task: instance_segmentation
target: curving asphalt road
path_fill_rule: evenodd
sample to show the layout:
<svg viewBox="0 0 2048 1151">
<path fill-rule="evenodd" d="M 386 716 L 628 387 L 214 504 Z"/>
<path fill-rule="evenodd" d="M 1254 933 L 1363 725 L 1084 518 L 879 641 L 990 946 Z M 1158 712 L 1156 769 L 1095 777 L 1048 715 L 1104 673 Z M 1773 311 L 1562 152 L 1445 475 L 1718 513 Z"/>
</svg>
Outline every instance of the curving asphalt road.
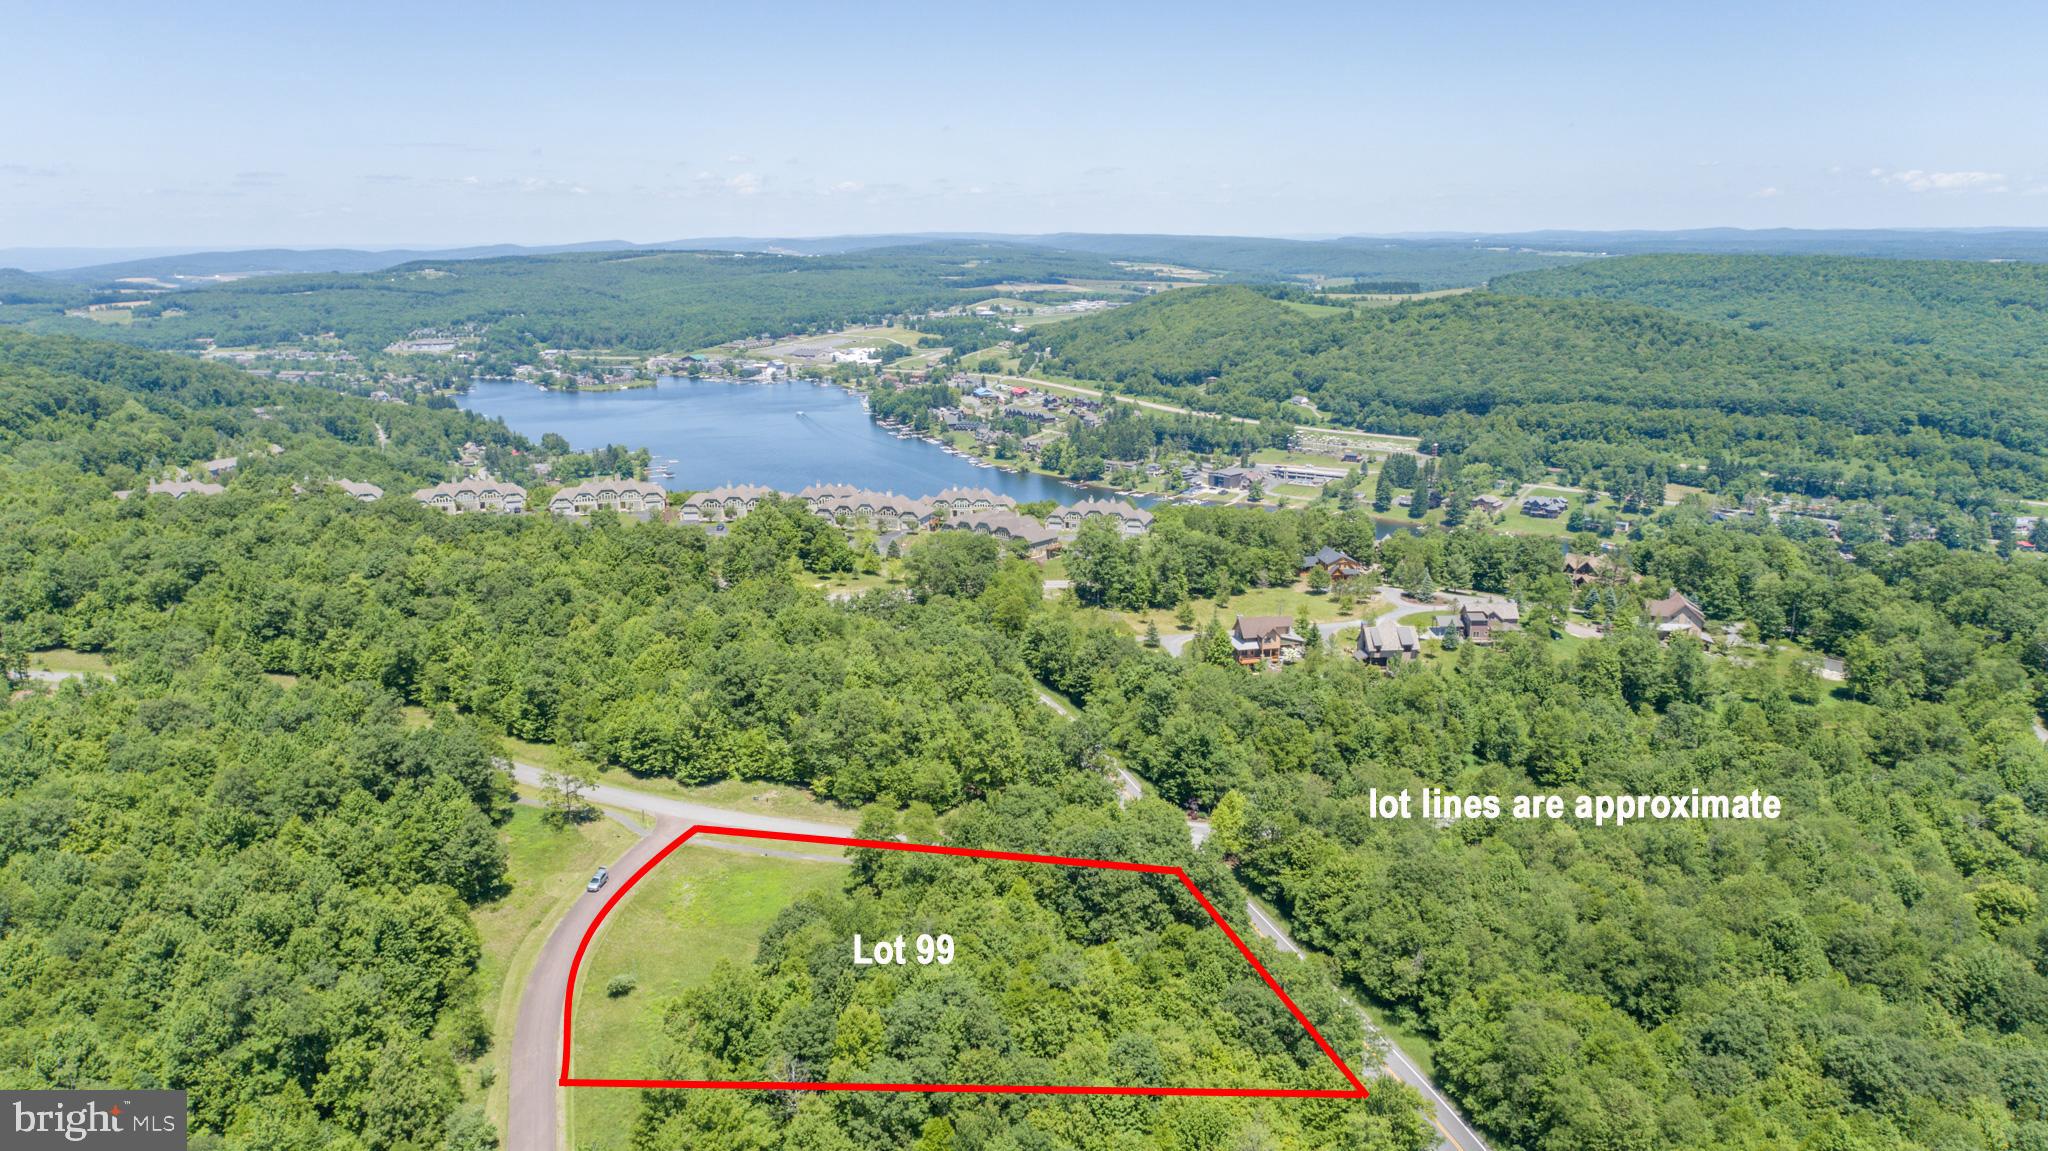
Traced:
<svg viewBox="0 0 2048 1151">
<path fill-rule="evenodd" d="M 1381 1039 L 1387 1056 L 1382 1068 L 1385 1073 L 1416 1089 L 1432 1107 L 1431 1121 L 1440 1134 L 1438 1147 L 1461 1151 L 1490 1151 L 1488 1146 L 1415 1063 L 1381 1032 L 1364 1009 L 1340 991 L 1340 997 L 1356 1011 L 1369 1036 Z M 1256 932 L 1273 941 L 1277 949 L 1305 960 L 1307 954 L 1291 940 L 1279 923 L 1254 902 L 1247 901 L 1246 910 Z"/>
<path fill-rule="evenodd" d="M 608 894 L 603 892 L 580 896 L 549 936 L 526 980 L 511 1043 L 507 1151 L 559 1151 L 561 1136 L 559 1118 L 561 1023 L 567 977 L 577 946 Z M 653 815 L 656 825 L 609 867 L 620 882 L 683 830 L 699 823 L 763 830 L 838 836 L 849 834 L 845 826 L 731 810 L 605 785 L 590 789 L 585 796 L 596 805 Z M 540 787 L 542 770 L 533 764 L 511 763 L 512 774 L 520 783 Z M 737 842 L 716 844 L 720 849 L 812 859 L 773 848 L 754 848 Z"/>
</svg>

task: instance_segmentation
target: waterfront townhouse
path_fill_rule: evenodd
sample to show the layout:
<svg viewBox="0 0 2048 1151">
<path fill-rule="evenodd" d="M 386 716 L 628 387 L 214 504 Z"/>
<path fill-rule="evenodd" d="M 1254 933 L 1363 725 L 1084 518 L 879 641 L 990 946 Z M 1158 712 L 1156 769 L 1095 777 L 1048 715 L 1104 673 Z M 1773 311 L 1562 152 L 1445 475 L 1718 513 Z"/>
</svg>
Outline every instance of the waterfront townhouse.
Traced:
<svg viewBox="0 0 2048 1151">
<path fill-rule="evenodd" d="M 493 480 L 486 476 L 478 475 L 414 491 L 413 498 L 423 505 L 450 513 L 479 512 L 502 514 L 522 514 L 525 508 L 526 492 L 519 484 Z"/>
<path fill-rule="evenodd" d="M 668 492 L 657 484 L 639 481 L 611 478 L 599 478 L 562 488 L 551 496 L 547 505 L 550 513 L 578 519 L 599 508 L 612 508 L 624 514 L 645 518 L 662 513 L 668 506 Z"/>
<path fill-rule="evenodd" d="M 1064 532 L 1076 532 L 1089 518 L 1106 517 L 1115 521 L 1122 535 L 1127 537 L 1141 534 L 1150 529 L 1154 517 L 1152 513 L 1123 500 L 1089 498 L 1055 510 L 1046 518 L 1046 526 Z"/>
</svg>

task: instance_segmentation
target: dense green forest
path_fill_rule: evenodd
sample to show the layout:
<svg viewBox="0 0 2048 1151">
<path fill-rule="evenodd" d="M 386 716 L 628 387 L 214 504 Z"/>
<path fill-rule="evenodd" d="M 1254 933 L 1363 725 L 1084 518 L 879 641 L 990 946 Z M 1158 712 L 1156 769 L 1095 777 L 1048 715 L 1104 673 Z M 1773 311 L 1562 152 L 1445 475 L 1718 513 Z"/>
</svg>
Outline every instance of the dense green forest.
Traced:
<svg viewBox="0 0 2048 1151">
<path fill-rule="evenodd" d="M 1634 304 L 1479 293 L 1322 316 L 1303 314 L 1249 287 L 1190 289 L 1033 333 L 1047 371 L 1242 415 L 1285 418 L 1290 395 L 1305 395 L 1338 424 L 1416 435 L 1461 462 L 1483 462 L 1512 477 L 1536 478 L 1546 466 L 1561 468 L 1568 482 L 1603 481 L 1630 470 L 1725 491 L 1763 490 L 1858 499 L 1892 498 L 1979 513 L 2000 493 L 2048 494 L 2048 408 L 2025 372 L 1911 349 L 1870 352 L 1770 339 Z"/>
<path fill-rule="evenodd" d="M 463 909 L 503 879 L 488 831 L 506 798 L 487 764 L 492 733 L 549 740 L 649 775 L 800 782 L 847 801 L 930 805 L 942 840 L 1036 850 L 1058 842 L 1187 859 L 1178 821 L 1147 800 L 1118 816 L 1106 770 L 1127 765 L 1169 801 L 1211 808 L 1215 833 L 1188 863 L 1200 882 L 1267 896 L 1349 985 L 1430 1040 L 1441 1082 L 1504 1149 L 2048 1148 L 2048 755 L 2031 728 L 2048 684 L 2048 576 L 2035 558 L 1872 541 L 1846 560 L 1833 542 L 1757 521 L 1716 525 L 1691 503 L 1655 513 L 1618 552 L 1617 598 L 1685 589 L 1718 621 L 1845 662 L 1841 684 L 1759 647 L 1723 657 L 1619 623 L 1607 639 L 1551 639 L 1539 608 L 1524 635 L 1386 673 L 1331 652 L 1271 675 L 1146 648 L 1089 604 L 1044 599 L 1037 567 L 963 534 L 913 566 L 910 591 L 831 602 L 792 572 L 840 564 L 845 543 L 777 503 L 717 539 L 661 523 L 433 514 L 403 499 L 362 505 L 319 487 L 291 492 L 293 456 L 370 478 L 435 478 L 449 446 L 490 431 L 462 413 L 412 408 L 404 448 L 379 450 L 362 424 L 392 409 L 136 350 L 16 335 L 0 337 L 0 643 L 10 654 L 59 643 L 111 656 L 118 682 L 30 692 L 0 709 L 0 1075 L 10 1087 L 159 1082 L 192 1088 L 201 1133 L 237 1147 L 488 1147 L 457 1071 L 483 1041 L 469 984 L 476 946 Z M 769 1146 L 842 1147 L 839 1136 L 962 1147 L 1414 1147 L 1412 1100 L 1378 1083 L 1389 1103 L 1249 1106 L 916 1100 L 664 1102 L 647 1119 L 650 1140 L 725 1122 Z M 1364 511 L 1161 511 L 1162 540 L 1083 548 L 1088 597 L 1145 599 L 1180 572 L 1191 595 L 1277 581 L 1308 546 L 1333 541 L 1392 569 L 1425 565 L 1554 601 L 1534 545 L 1469 528 L 1373 543 Z M 1777 822 L 1380 821 L 1367 815 L 1365 793 L 1426 785 L 1470 793 L 1772 791 L 1788 812 Z M 1411 324 L 1485 342 L 1535 315 L 1581 319 L 1548 355 L 1599 351 L 1598 330 L 1633 331 L 1701 371 L 1737 372 L 1736 334 L 1607 303 L 1487 299 L 1338 325 Z M 727 973 L 737 990 L 787 997 L 814 922 L 948 898 L 944 881 L 885 875 L 785 921 L 766 964 Z M 111 498 L 154 459 L 201 459 L 252 435 L 287 449 L 210 499 Z M 1750 387 L 1751 418 L 1804 429 L 1883 396 L 1827 397 L 1804 373 L 1876 363 L 1779 349 L 1786 376 Z M 740 1045 L 825 1044 L 816 1010 L 729 1033 Z M 674 1058 L 719 1059 L 691 1015 L 719 1004 L 678 1005 Z M 1155 911 L 1144 938 L 1202 968 L 1204 952 Z M 1955 401 L 1956 430 L 1894 433 L 1960 457 L 1967 414 Z M 1034 895 L 1084 956 L 1088 914 Z M 1124 1041 L 1123 1029 L 1091 1023 L 1072 1057 Z M 909 995 L 872 1008 L 885 1024 L 932 1010 Z M 1039 703 L 1041 683 L 1081 705 L 1071 721 Z M 1247 310 L 1271 302 L 1234 291 L 1190 294 Z M 430 726 L 401 723 L 398 704 L 428 707 Z M 1613 379 L 1612 409 L 1643 400 Z"/>
<path fill-rule="evenodd" d="M 1567 268 L 1511 275 L 1493 281 L 1495 290 L 1511 294 L 1617 300 L 1651 305 L 1693 318 L 1757 332 L 1773 333 L 1858 348 L 1927 347 L 1948 353 L 2036 365 L 2048 357 L 2048 264 L 1862 259 L 1816 256 L 1730 256 L 1670 255 L 1597 261 Z"/>
<path fill-rule="evenodd" d="M 38 327 L 184 350 L 203 337 L 224 346 L 271 345 L 331 332 L 358 352 L 374 351 L 419 329 L 487 326 L 485 350 L 500 353 L 555 347 L 684 352 L 744 337 L 831 328 L 902 312 L 948 307 L 985 298 L 987 287 L 1009 281 L 1046 282 L 1078 277 L 1149 278 L 1096 257 L 995 244 L 959 243 L 816 257 L 745 253 L 628 251 L 427 262 L 363 274 L 267 276 L 178 292 L 138 311 L 137 322 L 114 330 L 62 315 L 37 321 Z"/>
</svg>

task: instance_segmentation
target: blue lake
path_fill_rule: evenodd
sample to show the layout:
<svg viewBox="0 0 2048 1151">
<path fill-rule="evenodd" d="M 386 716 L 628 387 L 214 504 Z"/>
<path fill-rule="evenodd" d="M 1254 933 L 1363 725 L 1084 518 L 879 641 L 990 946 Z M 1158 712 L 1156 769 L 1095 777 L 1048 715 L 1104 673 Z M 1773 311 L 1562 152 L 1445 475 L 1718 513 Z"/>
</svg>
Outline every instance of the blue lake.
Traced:
<svg viewBox="0 0 2048 1151">
<path fill-rule="evenodd" d="M 900 439 L 871 420 L 857 395 L 838 388 L 804 383 L 761 384 L 663 378 L 655 387 L 605 392 L 556 392 L 515 381 L 478 381 L 458 402 L 465 410 L 504 420 L 509 427 L 536 441 L 546 432 L 558 433 L 579 451 L 615 444 L 648 449 L 657 461 L 671 461 L 672 474 L 662 482 L 670 489 L 695 491 L 727 484 L 754 483 L 792 492 L 814 483 L 846 484 L 910 496 L 931 496 L 948 487 L 983 487 L 1022 502 L 1052 499 L 1064 504 L 1108 492 L 1072 486 L 1044 476 L 985 468 L 917 439 Z"/>
</svg>

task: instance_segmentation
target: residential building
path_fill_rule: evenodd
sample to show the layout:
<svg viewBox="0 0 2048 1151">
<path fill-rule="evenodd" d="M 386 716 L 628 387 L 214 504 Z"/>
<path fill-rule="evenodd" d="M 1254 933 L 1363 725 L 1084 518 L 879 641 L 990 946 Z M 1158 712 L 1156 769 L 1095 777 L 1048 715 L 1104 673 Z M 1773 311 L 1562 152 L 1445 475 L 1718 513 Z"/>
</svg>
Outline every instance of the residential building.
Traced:
<svg viewBox="0 0 2048 1151">
<path fill-rule="evenodd" d="M 1702 608 L 1682 592 L 1674 591 L 1662 599 L 1645 602 L 1644 608 L 1653 626 L 1664 635 L 1687 631 L 1703 641 L 1707 638 L 1707 622 Z"/>
<path fill-rule="evenodd" d="M 1027 553 L 1031 558 L 1044 558 L 1058 545 L 1060 537 L 1051 527 L 1011 509 L 998 508 L 986 510 L 971 510 L 951 515 L 936 524 L 940 529 L 977 532 L 1008 540 L 1019 540 L 1025 544 Z"/>
<path fill-rule="evenodd" d="M 997 508 L 1016 508 L 1015 499 L 983 488 L 955 488 L 943 490 L 929 500 L 934 509 L 953 511 L 980 510 L 993 510 Z"/>
<path fill-rule="evenodd" d="M 721 486 L 693 495 L 681 504 L 678 517 L 679 521 L 692 524 L 720 522 L 738 518 L 750 510 L 764 498 L 778 494 L 774 489 L 761 485 L 743 484 Z"/>
<path fill-rule="evenodd" d="M 521 485 L 493 480 L 482 474 L 418 490 L 412 495 L 421 504 L 454 514 L 466 512 L 486 512 L 502 514 L 520 514 L 524 512 L 526 493 Z"/>
<path fill-rule="evenodd" d="M 898 495 L 892 492 L 876 492 L 843 486 L 811 485 L 798 492 L 796 497 L 806 502 L 815 514 L 849 527 L 870 525 L 881 531 L 914 531 L 931 525 L 935 516 L 934 501 Z"/>
<path fill-rule="evenodd" d="M 1232 644 L 1238 663 L 1248 666 L 1277 661 L 1287 661 L 1299 658 L 1306 644 L 1305 638 L 1294 632 L 1292 618 L 1283 615 L 1255 616 L 1238 615 L 1231 633 Z"/>
<path fill-rule="evenodd" d="M 1595 555 L 1567 554 L 1564 560 L 1563 571 L 1575 587 L 1598 581 L 1611 570 L 1611 562 L 1606 556 Z"/>
<path fill-rule="evenodd" d="M 355 499 L 364 502 L 369 502 L 382 498 L 384 492 L 378 485 L 337 479 L 330 482 Z"/>
<path fill-rule="evenodd" d="M 1333 582 L 1343 582 L 1365 575 L 1370 569 L 1368 565 L 1335 548 L 1326 546 L 1314 554 L 1303 557 L 1298 569 L 1305 572 L 1319 567 L 1328 574 Z"/>
<path fill-rule="evenodd" d="M 1459 614 L 1459 628 L 1464 639 L 1476 643 L 1489 643 L 1497 634 L 1520 629 L 1519 606 L 1510 600 L 1496 603 L 1476 604 L 1465 606 Z"/>
<path fill-rule="evenodd" d="M 1089 498 L 1054 510 L 1046 519 L 1046 526 L 1065 532 L 1078 531 L 1082 524 L 1091 518 L 1106 517 L 1115 521 L 1122 535 L 1127 537 L 1139 535 L 1150 529 L 1154 517 L 1152 513 L 1123 500 Z"/>
<path fill-rule="evenodd" d="M 1382 666 L 1414 659 L 1420 654 L 1419 637 L 1414 627 L 1385 620 L 1361 626 L 1357 649 L 1359 657 L 1370 663 Z"/>
<path fill-rule="evenodd" d="M 1501 498 L 1488 494 L 1483 494 L 1472 498 L 1471 507 L 1496 515 L 1505 510 L 1506 502 Z"/>
<path fill-rule="evenodd" d="M 208 475 L 216 478 L 228 472 L 235 470 L 238 466 L 238 457 L 230 456 L 208 461 L 201 465 L 201 469 Z"/>
<path fill-rule="evenodd" d="M 146 491 L 153 494 L 166 494 L 177 500 L 193 495 L 215 495 L 225 491 L 224 486 L 214 483 L 198 481 L 159 481 L 148 485 Z"/>
<path fill-rule="evenodd" d="M 1539 496 L 1524 499 L 1521 504 L 1521 509 L 1525 515 L 1537 518 L 1556 518 L 1566 513 L 1569 509 L 1569 502 L 1566 498 L 1557 496 Z"/>
<path fill-rule="evenodd" d="M 668 492 L 656 484 L 626 479 L 600 478 L 561 488 L 550 497 L 547 508 L 552 514 L 580 518 L 599 508 L 610 508 L 625 514 L 644 518 L 665 511 L 668 505 Z"/>
</svg>

